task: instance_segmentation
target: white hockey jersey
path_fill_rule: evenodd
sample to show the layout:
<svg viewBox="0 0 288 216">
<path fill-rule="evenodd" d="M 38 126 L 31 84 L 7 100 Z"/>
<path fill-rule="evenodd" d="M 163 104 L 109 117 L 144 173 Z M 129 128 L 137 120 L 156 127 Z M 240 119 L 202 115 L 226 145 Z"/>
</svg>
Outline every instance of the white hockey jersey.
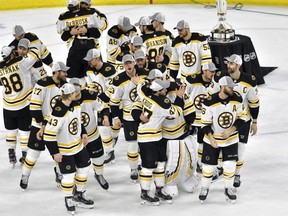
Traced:
<svg viewBox="0 0 288 216">
<path fill-rule="evenodd" d="M 60 152 L 63 155 L 75 155 L 83 149 L 83 145 L 81 137 L 81 108 L 79 102 L 72 102 L 69 107 L 65 106 L 62 102 L 58 100 L 55 105 L 53 109 L 52 113 L 45 128 L 44 133 L 43 139 L 46 143 L 47 148 L 48 148 L 51 155 L 55 154 Z"/>
<path fill-rule="evenodd" d="M 153 95 L 149 97 L 145 97 L 141 102 L 136 102 L 133 106 L 133 108 L 138 109 L 142 109 L 142 111 L 150 120 L 146 123 L 140 123 L 138 128 L 137 137 L 137 141 L 141 143 L 151 142 L 158 141 L 162 139 L 162 126 L 163 122 L 167 117 L 172 118 L 178 118 L 183 112 L 181 108 L 172 104 L 168 98 L 164 96 L 157 96 Z"/>
<path fill-rule="evenodd" d="M 243 109 L 246 113 L 246 117 L 245 121 L 249 121 L 251 118 L 250 108 L 256 108 L 260 106 L 260 102 L 257 85 L 256 83 L 256 79 L 254 75 L 250 75 L 242 72 L 238 80 L 233 81 L 237 84 L 236 85 L 233 89 L 233 90 L 238 92 L 242 97 L 243 101 Z M 216 92 L 220 91 L 220 87 L 218 83 L 219 79 L 224 76 L 229 76 L 229 74 L 225 72 L 217 72 L 213 79 L 212 83 L 211 84 L 208 89 L 209 96 L 215 93 Z"/>
<path fill-rule="evenodd" d="M 65 82 L 60 82 L 59 84 L 55 83 L 52 77 L 47 77 L 38 81 L 33 90 L 30 105 L 30 109 L 32 117 L 32 126 L 40 128 L 40 122 L 43 122 L 44 119 L 48 117 L 48 115 L 52 110 L 56 102 L 62 94 L 60 88 Z"/>
<path fill-rule="evenodd" d="M 207 97 L 204 101 L 202 105 L 202 109 L 201 122 L 202 127 L 209 126 L 211 127 L 213 136 L 218 144 L 219 147 L 223 147 L 238 143 L 239 140 L 238 131 L 232 132 L 228 138 L 222 138 L 221 134 L 233 126 L 234 123 L 238 118 L 244 121 L 246 117 L 245 113 L 242 108 L 242 99 L 241 95 L 236 92 L 232 95 L 234 96 L 229 97 L 225 100 L 220 99 L 218 93 L 212 95 Z M 211 144 L 209 138 L 207 134 L 205 134 L 203 139 L 205 143 Z"/>
<path fill-rule="evenodd" d="M 84 89 L 84 90 L 81 91 L 82 95 L 80 100 L 81 106 L 81 120 L 87 132 L 89 140 L 89 142 L 91 142 L 99 138 L 99 132 L 97 124 L 97 120 L 96 115 L 97 117 L 97 111 L 101 111 L 105 108 L 105 104 L 98 98 L 97 97 L 97 93 L 95 92 Z"/>
<path fill-rule="evenodd" d="M 39 54 L 38 50 L 34 49 L 29 51 L 25 57 L 15 57 L 4 65 L 4 66 L 0 68 L 0 79 L 2 84 L 5 88 L 3 91 L 3 107 L 4 109 L 13 111 L 20 110 L 29 105 L 32 91 L 33 88 L 32 83 L 32 77 L 36 80 L 40 79 L 39 73 L 32 73 L 31 69 L 33 65 L 39 58 L 38 54 Z"/>
<path fill-rule="evenodd" d="M 113 115 L 113 106 L 119 107 L 121 102 L 122 102 L 123 112 L 123 119 L 129 121 L 133 121 L 133 119 L 131 115 L 131 109 L 133 104 L 136 100 L 138 96 L 136 86 L 131 80 L 131 79 L 127 74 L 126 72 L 123 72 L 113 78 L 113 87 L 110 100 L 110 105 L 112 112 L 112 117 Z M 145 78 L 148 74 L 149 71 L 143 70 L 145 69 L 137 68 L 136 72 L 140 78 Z"/>
<path fill-rule="evenodd" d="M 169 68 L 178 71 L 177 78 L 181 78 L 193 74 L 201 72 L 201 66 L 206 63 L 212 61 L 210 48 L 205 36 L 201 34 L 197 33 L 193 33 L 190 39 L 186 41 L 178 36 L 177 36 L 172 44 L 172 56 L 170 60 Z"/>
<path fill-rule="evenodd" d="M 210 83 L 205 82 L 202 77 L 202 73 L 200 74 L 196 74 L 187 76 L 186 79 L 186 84 L 187 84 L 186 88 L 186 92 L 190 98 L 193 102 L 194 108 L 195 106 L 196 115 L 195 119 L 192 125 L 195 126 L 200 127 L 201 125 L 201 116 L 202 104 L 204 100 L 207 96 L 208 95 L 208 91 L 207 88 L 209 87 Z"/>
</svg>

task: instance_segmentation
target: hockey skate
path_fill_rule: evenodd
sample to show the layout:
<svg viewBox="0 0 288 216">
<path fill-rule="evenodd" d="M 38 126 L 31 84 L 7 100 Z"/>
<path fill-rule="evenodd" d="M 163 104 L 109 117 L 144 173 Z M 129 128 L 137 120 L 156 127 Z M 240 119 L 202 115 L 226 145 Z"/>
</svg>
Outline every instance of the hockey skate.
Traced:
<svg viewBox="0 0 288 216">
<path fill-rule="evenodd" d="M 130 177 L 135 183 L 138 179 L 138 168 L 136 169 L 131 169 Z"/>
<path fill-rule="evenodd" d="M 207 197 L 209 192 L 209 189 L 207 188 L 201 188 L 201 190 L 199 196 L 199 197 L 201 204 L 203 204 Z"/>
<path fill-rule="evenodd" d="M 56 167 L 54 167 L 55 177 L 55 182 L 57 183 L 57 187 L 60 187 L 62 179 L 63 179 L 63 177 L 62 173 L 58 173 Z"/>
<path fill-rule="evenodd" d="M 160 198 L 158 199 L 162 202 L 160 203 L 171 204 L 172 204 L 172 197 L 169 195 L 165 194 L 162 192 L 162 188 L 156 188 L 155 197 Z"/>
<path fill-rule="evenodd" d="M 19 160 L 19 161 L 23 167 L 23 163 L 24 164 L 27 153 L 28 152 L 22 151 L 22 156 Z"/>
<path fill-rule="evenodd" d="M 22 191 L 25 191 L 27 189 L 28 185 L 29 175 L 22 175 L 21 178 L 20 182 L 20 186 L 22 189 Z"/>
<path fill-rule="evenodd" d="M 109 186 L 108 182 L 106 180 L 103 175 L 97 175 L 96 172 L 94 176 L 95 178 L 103 189 L 106 190 L 108 190 Z"/>
<path fill-rule="evenodd" d="M 235 175 L 235 177 L 234 181 L 233 186 L 236 188 L 240 187 L 241 184 L 240 175 Z"/>
<path fill-rule="evenodd" d="M 234 190 L 231 188 L 225 188 L 225 191 L 226 201 L 230 203 L 235 204 L 237 197 L 235 194 Z"/>
<path fill-rule="evenodd" d="M 141 204 L 144 205 L 156 206 L 160 205 L 160 201 L 159 198 L 155 197 L 153 197 L 149 196 L 148 191 L 146 190 L 142 190 L 141 193 Z"/>
<path fill-rule="evenodd" d="M 221 167 L 217 168 L 219 167 L 217 167 L 212 178 L 212 183 L 213 183 L 219 180 L 223 177 L 223 168 Z"/>
<path fill-rule="evenodd" d="M 67 209 L 68 212 L 72 215 L 76 214 L 75 213 L 75 208 L 76 210 L 75 205 L 75 204 L 72 199 L 72 196 L 69 196 L 65 197 L 65 205 Z"/>
<path fill-rule="evenodd" d="M 105 159 L 104 164 L 115 164 L 115 157 L 114 150 L 110 152 L 106 155 Z"/>
<path fill-rule="evenodd" d="M 14 169 L 15 165 L 17 162 L 15 151 L 15 149 L 8 149 L 9 161 L 12 166 L 12 169 Z"/>
<path fill-rule="evenodd" d="M 90 209 L 94 207 L 94 201 L 91 200 L 87 198 L 86 197 L 85 191 L 80 192 L 76 190 L 75 189 L 74 194 L 72 198 L 76 205 L 77 206 L 84 208 L 86 208 Z"/>
</svg>

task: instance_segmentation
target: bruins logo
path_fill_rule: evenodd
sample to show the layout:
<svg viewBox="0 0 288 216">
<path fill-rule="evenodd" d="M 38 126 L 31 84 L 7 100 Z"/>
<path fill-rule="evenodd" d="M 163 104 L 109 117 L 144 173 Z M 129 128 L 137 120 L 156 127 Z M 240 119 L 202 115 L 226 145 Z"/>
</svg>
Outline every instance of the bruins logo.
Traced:
<svg viewBox="0 0 288 216">
<path fill-rule="evenodd" d="M 221 71 L 219 71 L 216 73 L 216 77 L 217 75 L 218 77 L 221 75 Z"/>
<path fill-rule="evenodd" d="M 106 67 L 105 70 L 107 72 L 113 69 L 110 67 Z"/>
<path fill-rule="evenodd" d="M 218 118 L 218 123 L 221 128 L 226 129 L 230 128 L 231 127 L 233 123 L 233 119 L 234 119 L 232 114 L 229 112 L 223 112 Z"/>
<path fill-rule="evenodd" d="M 119 80 L 119 76 L 115 76 L 114 78 L 115 80 Z"/>
<path fill-rule="evenodd" d="M 131 101 L 135 102 L 137 98 L 137 96 L 138 96 L 136 87 L 134 88 L 130 91 L 130 92 L 129 96 L 131 100 Z"/>
<path fill-rule="evenodd" d="M 254 82 L 256 79 L 256 78 L 253 74 L 251 77 Z"/>
<path fill-rule="evenodd" d="M 194 100 L 194 105 L 196 109 L 201 110 L 202 109 L 202 105 L 205 99 L 206 95 L 204 94 L 199 94 L 201 95 L 197 95 Z"/>
<path fill-rule="evenodd" d="M 120 56 L 124 56 L 124 53 L 122 52 L 118 55 Z"/>
<path fill-rule="evenodd" d="M 164 101 L 164 103 L 168 104 L 169 102 L 170 104 L 170 100 L 167 98 L 165 98 Z"/>
<path fill-rule="evenodd" d="M 73 135 L 76 135 L 78 132 L 78 120 L 79 119 L 76 118 L 72 119 L 73 120 L 69 123 L 68 128 L 69 132 Z"/>
<path fill-rule="evenodd" d="M 112 32 L 116 34 L 118 33 L 118 30 L 114 28 L 113 30 L 112 28 Z"/>
<path fill-rule="evenodd" d="M 81 112 L 81 122 L 85 127 L 89 125 L 88 124 L 90 123 L 90 115 L 89 117 L 88 113 L 84 112 Z"/>
<path fill-rule="evenodd" d="M 55 110 L 59 112 L 63 110 L 62 109 L 60 106 L 56 106 L 58 107 L 55 107 Z"/>
<path fill-rule="evenodd" d="M 97 93 L 98 91 L 98 94 L 101 94 L 103 91 L 103 89 L 101 85 L 97 82 L 93 82 L 92 87 Z"/>
<path fill-rule="evenodd" d="M 45 77 L 40 80 L 44 81 L 47 81 L 47 78 Z"/>
<path fill-rule="evenodd" d="M 57 95 L 53 97 L 50 101 L 50 106 L 52 109 L 55 105 L 57 100 L 59 100 L 60 96 L 61 95 Z M 58 111 L 58 110 L 57 109 L 57 111 Z"/>
<path fill-rule="evenodd" d="M 70 170 L 71 168 L 70 164 L 69 166 L 68 164 L 66 167 L 66 170 Z"/>
<path fill-rule="evenodd" d="M 162 64 L 158 63 L 157 66 L 158 69 L 162 67 Z"/>
<path fill-rule="evenodd" d="M 183 54 L 182 59 L 183 57 L 183 62 L 186 67 L 191 67 L 196 63 L 197 59 L 196 55 L 193 52 L 189 51 L 185 51 Z"/>
</svg>

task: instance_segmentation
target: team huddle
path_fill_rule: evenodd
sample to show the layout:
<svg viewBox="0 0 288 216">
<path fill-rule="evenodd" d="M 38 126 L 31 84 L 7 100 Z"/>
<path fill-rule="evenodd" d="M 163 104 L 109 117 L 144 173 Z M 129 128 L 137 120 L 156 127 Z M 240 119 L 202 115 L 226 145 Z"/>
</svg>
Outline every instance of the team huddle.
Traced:
<svg viewBox="0 0 288 216">
<path fill-rule="evenodd" d="M 20 24 L 13 27 L 14 41 L 1 49 L 0 76 L 1 83 L 4 87 L 3 96 L 3 112 L 9 160 L 13 168 L 18 161 L 16 155 L 17 136 L 19 135 L 22 154 L 19 161 L 22 166 L 22 175 L 20 179 L 20 186 L 23 190 L 27 189 L 30 175 L 42 151 L 47 148 L 55 163 L 54 169 L 56 182 L 60 185 L 64 195 L 65 205 L 69 213 L 74 214 L 76 207 L 93 208 L 95 202 L 86 196 L 86 185 L 91 162 L 95 178 L 104 190 L 108 190 L 110 185 L 104 176 L 105 165 L 115 164 L 115 146 L 118 140 L 119 133 L 123 131 L 127 147 L 127 155 L 131 180 L 139 183 L 141 204 L 150 205 L 171 204 L 178 191 L 192 192 L 201 184 L 199 198 L 202 204 L 206 199 L 212 182 L 224 177 L 224 191 L 227 201 L 235 203 L 237 197 L 235 188 L 239 188 L 241 184 L 240 178 L 244 160 L 244 154 L 249 135 L 257 134 L 257 121 L 259 110 L 259 100 L 256 77 L 240 71 L 242 56 L 235 54 L 225 57 L 228 69 L 221 71 L 213 64 L 209 45 L 205 36 L 196 32 L 191 32 L 188 22 L 184 20 L 179 21 L 175 27 L 179 34 L 175 37 L 164 27 L 165 17 L 162 13 L 158 12 L 151 16 L 143 16 L 133 26 L 127 16 L 119 16 L 117 24 L 110 28 L 106 15 L 91 7 L 91 0 L 68 0 L 67 6 L 68 10 L 60 15 L 57 22 L 57 31 L 63 41 L 67 43 L 69 50 L 66 64 L 60 61 L 54 61 L 52 55 L 47 48 L 34 33 L 26 32 Z M 107 32 L 106 54 L 101 53 L 99 39 L 106 28 Z M 52 76 L 48 76 L 43 64 L 51 68 Z M 152 194 L 152 181 L 156 187 Z M 103 55 L 107 55 L 107 63 L 103 59 Z"/>
</svg>

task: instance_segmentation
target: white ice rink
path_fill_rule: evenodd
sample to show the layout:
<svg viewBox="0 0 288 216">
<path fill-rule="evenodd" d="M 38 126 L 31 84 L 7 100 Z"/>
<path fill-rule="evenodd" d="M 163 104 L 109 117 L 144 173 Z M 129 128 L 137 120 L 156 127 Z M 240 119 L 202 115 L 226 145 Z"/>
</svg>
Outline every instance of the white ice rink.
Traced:
<svg viewBox="0 0 288 216">
<path fill-rule="evenodd" d="M 126 158 L 126 147 L 122 133 L 116 147 L 116 165 L 105 166 L 105 175 L 110 184 L 109 191 L 102 190 L 94 178 L 91 168 L 87 188 L 88 196 L 95 201 L 95 209 L 77 209 L 77 215 L 95 215 L 99 216 L 120 215 L 128 216 L 141 215 L 174 215 L 181 216 L 196 215 L 271 216 L 286 216 L 288 211 L 288 145 L 287 141 L 288 133 L 288 80 L 288 27 L 288 7 L 276 7 L 244 6 L 243 9 L 282 14 L 287 16 L 273 15 L 244 11 L 228 10 L 227 20 L 235 29 L 237 34 L 243 34 L 251 37 L 261 66 L 275 66 L 279 68 L 265 77 L 266 84 L 259 86 L 261 104 L 258 125 L 258 134 L 250 138 L 246 154 L 246 162 L 242 176 L 242 186 L 237 192 L 238 199 L 235 205 L 227 203 L 224 196 L 223 181 L 219 181 L 211 185 L 210 192 L 205 204 L 201 206 L 198 199 L 199 187 L 194 194 L 181 193 L 175 200 L 173 204 L 154 207 L 140 205 L 140 186 L 131 182 L 129 178 L 130 171 Z M 31 174 L 27 191 L 21 192 L 19 184 L 22 169 L 18 163 L 13 171 L 8 161 L 8 151 L 5 142 L 5 130 L 3 124 L 2 110 L 1 108 L 0 138 L 0 216 L 16 215 L 29 216 L 67 215 L 62 191 L 56 187 L 54 179 L 53 162 L 47 151 L 43 152 Z M 141 5 L 137 6 L 108 6 L 96 7 L 101 11 L 106 14 L 110 23 L 110 27 L 116 23 L 119 16 L 124 15 L 130 17 L 132 23 L 137 22 L 141 16 L 162 12 L 166 15 L 166 27 L 176 36 L 177 32 L 172 30 L 179 20 L 184 19 L 189 22 L 191 31 L 197 31 L 207 35 L 217 22 L 216 9 L 206 9 L 200 5 Z M 55 24 L 60 13 L 66 11 L 62 8 L 0 12 L 0 47 L 7 45 L 12 41 L 12 26 L 16 24 L 22 25 L 26 31 L 36 33 L 52 53 L 54 60 L 66 61 L 67 51 L 66 46 L 57 33 Z M 105 52 L 106 30 L 99 42 Z M 17 149 L 18 159 L 20 155 L 19 145 Z"/>
</svg>

